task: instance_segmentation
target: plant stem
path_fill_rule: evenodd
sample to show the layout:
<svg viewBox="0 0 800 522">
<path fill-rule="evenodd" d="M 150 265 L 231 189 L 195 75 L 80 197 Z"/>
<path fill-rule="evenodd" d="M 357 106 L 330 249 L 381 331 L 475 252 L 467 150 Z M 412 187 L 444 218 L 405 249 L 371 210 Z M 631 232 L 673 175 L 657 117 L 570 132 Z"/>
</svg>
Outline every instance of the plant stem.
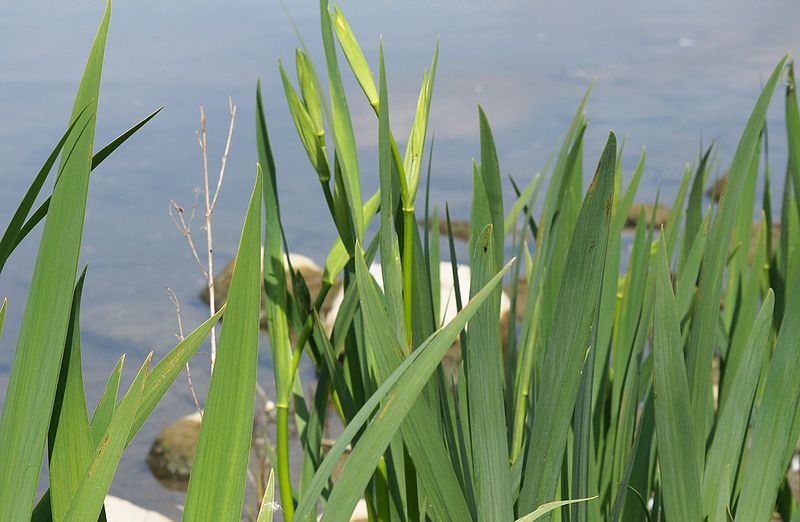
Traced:
<svg viewBox="0 0 800 522">
<path fill-rule="evenodd" d="M 289 438 L 289 427 L 288 404 L 290 394 L 294 384 L 294 380 L 302 351 L 313 330 L 314 318 L 313 314 L 308 314 L 303 329 L 299 335 L 297 343 L 293 353 L 291 371 L 291 378 L 284 397 L 279 395 L 276 407 L 276 449 L 278 460 L 278 476 L 281 500 L 285 515 L 285 520 L 291 520 L 294 512 L 294 508 L 292 492 L 288 442 Z M 330 283 L 324 282 L 314 304 L 316 310 L 320 309 L 331 287 Z"/>
<path fill-rule="evenodd" d="M 413 206 L 409 209 L 403 208 L 404 224 L 403 229 L 404 233 L 403 250 L 404 306 L 406 337 L 410 352 L 412 348 L 412 273 L 413 239 L 413 228 L 415 225 Z"/>
<path fill-rule="evenodd" d="M 288 431 L 288 403 L 282 398 L 276 406 L 276 422 L 277 428 L 276 445 L 276 449 L 278 461 L 278 477 L 280 492 L 281 502 L 285 520 L 291 521 L 294 514 L 294 504 L 291 481 L 290 471 Z"/>
<path fill-rule="evenodd" d="M 303 328 L 299 335 L 293 354 L 292 363 L 292 381 L 289 387 L 290 390 L 293 385 L 293 379 L 296 374 L 301 354 L 305 344 L 312 334 L 314 322 L 314 317 L 313 313 L 309 313 L 303 326 Z M 319 312 L 332 284 L 323 281 L 322 286 L 313 306 Z"/>
</svg>

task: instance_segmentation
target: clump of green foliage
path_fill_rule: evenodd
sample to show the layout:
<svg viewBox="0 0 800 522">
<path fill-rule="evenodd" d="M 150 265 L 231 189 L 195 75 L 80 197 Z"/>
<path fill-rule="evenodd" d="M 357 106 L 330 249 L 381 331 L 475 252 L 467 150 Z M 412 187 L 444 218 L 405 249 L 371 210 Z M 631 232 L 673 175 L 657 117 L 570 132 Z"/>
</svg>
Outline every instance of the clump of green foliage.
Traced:
<svg viewBox="0 0 800 522">
<path fill-rule="evenodd" d="M 584 191 L 584 97 L 548 172 L 550 182 L 539 201 L 544 173 L 531 178 L 506 212 L 497 152 L 487 116 L 479 109 L 480 161 L 472 164 L 473 195 L 470 250 L 470 299 L 451 322 L 439 325 L 440 293 L 438 211 L 417 207 L 437 58 L 423 76 L 414 122 L 403 155 L 390 127 L 386 69 L 381 48 L 377 82 L 341 10 L 320 0 L 327 93 L 306 49 L 296 51 L 297 88 L 280 66 L 286 99 L 338 233 L 326 262 L 322 290 L 312 303 L 301 275 L 289 268 L 293 292 L 287 286 L 283 258 L 291 238 L 283 235 L 276 181 L 280 174 L 272 155 L 260 87 L 255 98 L 259 167 L 244 224 L 185 508 L 185 520 L 237 520 L 241 517 L 250 449 L 257 360 L 260 293 L 265 290 L 276 392 L 277 440 L 269 449 L 285 520 L 348 519 L 360 497 L 365 498 L 371 520 L 652 520 L 767 520 L 776 509 L 785 521 L 800 516 L 785 475 L 800 433 L 800 359 L 795 352 L 800 333 L 800 185 L 800 120 L 792 64 L 782 58 L 764 85 L 730 164 L 727 187 L 718 205 L 704 208 L 702 192 L 714 159 L 710 148 L 686 169 L 668 220 L 659 231 L 643 212 L 631 240 L 626 272 L 620 273 L 624 224 L 645 168 L 644 152 L 626 188 L 622 186 L 621 147 L 611 132 L 588 189 Z M 108 12 L 92 51 L 68 131 L 27 194 L 0 244 L 0 266 L 35 223 L 47 214 L 0 425 L 0 458 L 7 470 L 0 479 L 0 511 L 19 521 L 30 519 L 44 447 L 48 446 L 50 490 L 32 512 L 35 520 L 92 520 L 102 515 L 102 503 L 122 451 L 220 315 L 210 318 L 151 369 L 147 360 L 126 394 L 117 402 L 120 360 L 91 420 L 87 415 L 80 370 L 79 309 L 82 279 L 75 274 L 90 169 L 133 132 L 92 157 L 93 129 Z M 379 191 L 364 201 L 354 131 L 340 69 L 337 42 L 378 121 Z M 778 224 L 774 224 L 764 117 L 781 75 L 788 72 L 785 100 L 789 159 Z M 342 272 L 345 295 L 331 334 L 322 327 L 317 310 Z M 62 149 L 62 163 L 49 206 L 28 216 L 43 182 Z M 512 318 L 524 306 L 523 318 L 502 337 L 499 318 L 502 281 L 511 284 Z M 323 450 L 326 411 L 332 402 L 345 428 L 331 449 Z M 308 398 L 296 368 L 305 352 L 320 373 Z M 289 440 L 293 421 L 304 450 L 302 469 L 289 468 Z M 441 367 L 441 360 L 458 338 L 463 356 L 455 379 Z M 756 181 L 763 174 L 762 222 L 753 236 Z M 377 254 L 382 270 L 380 286 L 367 269 Z M 348 447 L 352 449 L 336 481 L 331 474 Z M 447 237 L 457 287 L 456 255 L 452 233 Z M 264 506 L 272 506 L 273 480 L 263 491 Z M 435 226 L 422 234 L 416 224 L 419 215 Z M 260 509 L 258 520 L 272 520 L 273 509 Z"/>
</svg>

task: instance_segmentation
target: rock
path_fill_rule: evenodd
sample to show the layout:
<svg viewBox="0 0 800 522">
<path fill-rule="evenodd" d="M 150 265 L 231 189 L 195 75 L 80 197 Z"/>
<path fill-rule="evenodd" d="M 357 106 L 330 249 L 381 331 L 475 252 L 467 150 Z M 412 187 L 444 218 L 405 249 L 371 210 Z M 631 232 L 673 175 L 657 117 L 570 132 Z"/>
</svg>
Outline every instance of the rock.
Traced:
<svg viewBox="0 0 800 522">
<path fill-rule="evenodd" d="M 179 491 L 186 491 L 202 423 L 202 416 L 196 412 L 182 417 L 165 427 L 153 442 L 146 458 L 147 463 L 154 476 L 167 488 Z M 253 443 L 259 443 L 259 437 L 265 436 L 267 426 L 275 421 L 276 410 L 274 402 L 268 401 L 262 406 L 255 409 L 253 422 Z"/>
<path fill-rule="evenodd" d="M 369 518 L 367 505 L 365 500 L 362 497 L 357 503 L 352 514 L 349 519 L 349 522 L 368 522 Z M 318 521 L 322 519 L 322 515 L 317 517 Z"/>
<path fill-rule="evenodd" d="M 344 452 L 338 461 L 331 474 L 331 479 L 335 482 L 337 481 L 346 461 L 352 450 L 351 445 L 347 445 Z M 334 445 L 336 441 L 335 439 L 325 438 L 321 441 L 321 445 L 323 457 L 327 455 L 330 450 Z"/>
<path fill-rule="evenodd" d="M 471 233 L 471 225 L 469 221 L 463 220 L 451 220 L 451 225 L 453 236 L 456 239 L 467 241 L 469 240 Z M 447 219 L 439 219 L 439 232 L 443 237 L 447 237 L 448 234 Z M 425 219 L 418 220 L 418 224 L 425 227 Z M 433 227 L 433 222 L 429 220 L 428 227 L 429 228 Z"/>
<path fill-rule="evenodd" d="M 446 324 L 454 318 L 457 312 L 457 306 L 455 296 L 455 285 L 450 261 L 441 261 L 440 266 L 440 324 Z M 343 288 L 338 288 L 332 299 L 331 305 L 327 313 L 323 318 L 323 324 L 327 333 L 331 333 L 340 307 L 344 297 Z M 469 300 L 470 280 L 470 270 L 468 266 L 459 264 L 457 268 L 462 305 L 466 304 Z M 383 288 L 382 270 L 380 263 L 373 263 L 369 270 L 380 287 Z M 510 301 L 508 296 L 504 291 L 501 297 L 501 316 L 508 314 L 510 307 Z"/>
<path fill-rule="evenodd" d="M 706 194 L 711 200 L 715 202 L 719 202 L 725 189 L 727 184 L 727 179 L 730 172 L 726 171 L 717 178 L 713 185 L 706 190 Z"/>
<path fill-rule="evenodd" d="M 649 203 L 633 203 L 630 208 L 624 226 L 627 229 L 635 229 L 640 215 L 640 211 L 643 210 L 647 225 L 651 222 L 655 210 L 655 227 L 657 228 L 666 224 L 672 209 L 662 204 L 656 205 Z"/>
<path fill-rule="evenodd" d="M 366 522 L 369 520 L 367 507 L 365 499 L 360 499 L 358 502 L 352 515 L 351 514 L 350 522 Z"/>
<path fill-rule="evenodd" d="M 450 322 L 455 316 L 457 312 L 457 306 L 455 296 L 455 285 L 450 261 L 442 261 L 440 265 L 440 325 Z M 333 296 L 329 312 L 322 319 L 323 325 L 328 335 L 332 333 L 337 314 L 344 298 L 343 288 L 339 287 Z M 457 265 L 458 277 L 461 296 L 462 306 L 469 301 L 470 281 L 470 268 L 465 265 Z M 508 328 L 508 317 L 510 309 L 510 299 L 504 290 L 501 295 L 500 316 L 501 342 L 505 346 Z M 455 367 L 461 358 L 458 338 L 445 357 L 445 366 Z M 380 263 L 373 263 L 370 267 L 370 272 L 380 287 L 383 288 L 382 271 Z"/>
<path fill-rule="evenodd" d="M 517 321 L 524 321 L 525 308 L 528 291 L 528 280 L 523 274 L 519 278 L 517 285 L 517 293 L 516 316 Z M 507 285 L 504 289 L 505 293 L 509 296 L 509 300 L 513 292 L 513 288 Z"/>
<path fill-rule="evenodd" d="M 201 426 L 202 418 L 198 412 L 181 418 L 164 428 L 152 444 L 147 456 L 147 462 L 154 476 L 170 489 L 185 490 L 191 470 Z"/>
<path fill-rule="evenodd" d="M 108 520 L 115 522 L 172 522 L 171 519 L 157 512 L 145 509 L 126 500 L 108 495 L 104 503 Z"/>
<path fill-rule="evenodd" d="M 301 254 L 291 253 L 289 256 L 292 267 L 295 271 L 299 271 L 304 280 L 309 291 L 311 302 L 315 300 L 319 294 L 322 285 L 323 269 L 308 257 Z M 214 277 L 214 287 L 216 307 L 220 308 L 226 301 L 235 262 L 235 257 L 227 266 Z M 337 282 L 329 293 L 320 311 L 322 316 L 330 309 L 331 296 L 340 283 Z M 285 255 L 284 262 L 284 267 L 286 271 L 286 280 L 289 291 L 293 292 L 292 276 L 289 272 L 289 264 Z M 260 321 L 261 328 L 266 329 L 266 316 L 264 307 L 265 297 L 262 292 L 262 307 Z M 200 298 L 204 303 L 209 303 L 209 291 L 205 287 L 200 293 Z"/>
</svg>

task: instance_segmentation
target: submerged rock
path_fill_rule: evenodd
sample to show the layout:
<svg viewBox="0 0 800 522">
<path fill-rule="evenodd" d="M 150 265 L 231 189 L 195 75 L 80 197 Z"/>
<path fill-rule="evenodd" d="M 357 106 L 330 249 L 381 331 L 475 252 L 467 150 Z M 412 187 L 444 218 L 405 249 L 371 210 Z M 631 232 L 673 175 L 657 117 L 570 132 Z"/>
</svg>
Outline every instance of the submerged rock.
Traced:
<svg viewBox="0 0 800 522">
<path fill-rule="evenodd" d="M 726 187 L 729 173 L 730 172 L 726 171 L 718 177 L 712 185 L 706 190 L 706 194 L 711 200 L 715 202 L 719 202 Z"/>
<path fill-rule="evenodd" d="M 147 456 L 147 463 L 154 476 L 170 489 L 185 490 L 188 482 L 194 458 L 202 421 L 201 415 L 197 412 L 181 418 L 164 428 L 152 444 Z"/>
<path fill-rule="evenodd" d="M 293 293 L 293 283 L 289 268 L 289 259 L 293 269 L 302 276 L 308 289 L 312 304 L 319 294 L 322 284 L 323 270 L 310 258 L 301 254 L 290 253 L 288 257 L 284 255 L 284 268 L 286 272 L 286 282 L 288 290 Z M 235 258 L 226 265 L 224 269 L 215 275 L 214 281 L 215 305 L 217 309 L 225 304 L 235 263 Z M 260 320 L 261 327 L 266 330 L 265 296 L 262 291 L 262 302 Z M 329 293 L 320 311 L 323 316 L 330 307 L 332 291 L 338 286 L 338 281 Z M 200 298 L 204 303 L 209 303 L 209 288 L 204 288 L 200 293 Z"/>
<path fill-rule="evenodd" d="M 367 522 L 369 519 L 368 511 L 366 501 L 362 498 L 357 503 L 353 513 L 350 518 L 350 522 Z"/>
<path fill-rule="evenodd" d="M 471 225 L 469 221 L 463 220 L 451 220 L 451 227 L 454 238 L 464 241 L 468 241 L 471 234 Z M 448 234 L 447 219 L 439 219 L 439 233 L 446 238 Z M 426 224 L 424 219 L 418 220 L 418 224 L 422 226 Z M 432 220 L 428 222 L 429 230 L 434 225 Z"/>
<path fill-rule="evenodd" d="M 657 205 L 649 203 L 633 203 L 630 208 L 624 226 L 627 229 L 635 229 L 637 225 L 640 215 L 640 213 L 643 209 L 645 221 L 647 225 L 653 220 L 653 214 L 655 211 L 655 227 L 657 228 L 666 224 L 672 209 L 662 204 Z"/>
<path fill-rule="evenodd" d="M 183 491 L 187 488 L 202 424 L 202 417 L 199 411 L 180 418 L 165 427 L 152 443 L 146 459 L 148 466 L 155 477 L 168 489 Z M 275 403 L 267 400 L 266 403 L 255 409 L 253 423 L 254 443 L 259 442 L 259 437 L 263 437 L 268 425 L 275 422 Z"/>
</svg>

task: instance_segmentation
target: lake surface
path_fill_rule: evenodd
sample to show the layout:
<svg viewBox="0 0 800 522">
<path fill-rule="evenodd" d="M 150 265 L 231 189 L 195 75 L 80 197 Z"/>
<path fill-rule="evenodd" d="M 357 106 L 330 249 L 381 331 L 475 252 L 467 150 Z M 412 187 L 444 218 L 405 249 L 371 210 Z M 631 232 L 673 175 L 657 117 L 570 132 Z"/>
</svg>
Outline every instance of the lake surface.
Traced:
<svg viewBox="0 0 800 522">
<path fill-rule="evenodd" d="M 479 154 L 476 104 L 484 106 L 494 131 L 502 170 L 525 182 L 543 166 L 558 143 L 592 77 L 598 78 L 588 104 L 585 170 L 591 172 L 610 128 L 627 141 L 623 158 L 627 180 L 644 145 L 648 158 L 638 200 L 653 201 L 660 186 L 663 202 L 673 199 L 685 164 L 693 159 L 701 142 L 719 144 L 719 170 L 726 168 L 762 84 L 786 50 L 800 48 L 800 2 L 785 0 L 762 2 L 697 2 L 682 0 L 665 5 L 627 2 L 499 2 L 342 2 L 342 7 L 375 69 L 379 36 L 383 36 L 389 77 L 391 116 L 396 137 L 408 136 L 423 69 L 429 65 L 437 35 L 441 47 L 429 128 L 436 134 L 431 197 L 439 205 L 449 202 L 454 218 L 468 218 L 471 181 L 470 160 Z M 211 172 L 217 172 L 227 130 L 227 96 L 239 106 L 230 159 L 214 222 L 216 263 L 220 268 L 233 256 L 255 172 L 254 99 L 256 79 L 261 77 L 278 172 L 283 218 L 291 249 L 323 262 L 334 230 L 317 181 L 298 140 L 285 104 L 276 65 L 281 57 L 292 72 L 297 39 L 286 13 L 291 15 L 321 68 L 318 8 L 314 3 L 239 0 L 229 1 L 116 2 L 108 40 L 97 128 L 98 148 L 158 106 L 166 109 L 96 171 L 91 183 L 82 251 L 89 268 L 82 310 L 83 367 L 88 400 L 92 409 L 118 356 L 127 353 L 124 387 L 150 349 L 160 358 L 175 343 L 176 321 L 165 287 L 171 287 L 181 299 L 187 329 L 203 320 L 206 308 L 196 297 L 203 281 L 185 243 L 166 213 L 171 199 L 191 207 L 194 188 L 201 184 L 201 163 L 195 136 L 200 104 L 207 108 Z M 13 2 L 0 0 L 0 226 L 5 226 L 33 176 L 67 125 L 75 91 L 103 8 L 102 1 Z M 182 495 L 162 488 L 150 475 L 144 460 L 152 439 L 166 423 L 195 409 L 182 376 L 126 451 L 110 492 L 178 518 Z M 0 295 L 10 299 L 5 332 L 0 344 L 0 398 L 6 386 L 39 236 L 34 233 L 15 253 L 0 278 Z M 344 73 L 354 116 L 365 195 L 377 187 L 376 118 L 350 74 Z M 773 186 L 781 187 L 786 155 L 781 86 L 769 114 Z M 200 393 L 208 376 L 204 357 L 192 363 Z M 271 391 L 267 348 L 261 351 L 261 385 Z M 197 239 L 203 239 L 199 221 L 194 228 Z"/>
</svg>

